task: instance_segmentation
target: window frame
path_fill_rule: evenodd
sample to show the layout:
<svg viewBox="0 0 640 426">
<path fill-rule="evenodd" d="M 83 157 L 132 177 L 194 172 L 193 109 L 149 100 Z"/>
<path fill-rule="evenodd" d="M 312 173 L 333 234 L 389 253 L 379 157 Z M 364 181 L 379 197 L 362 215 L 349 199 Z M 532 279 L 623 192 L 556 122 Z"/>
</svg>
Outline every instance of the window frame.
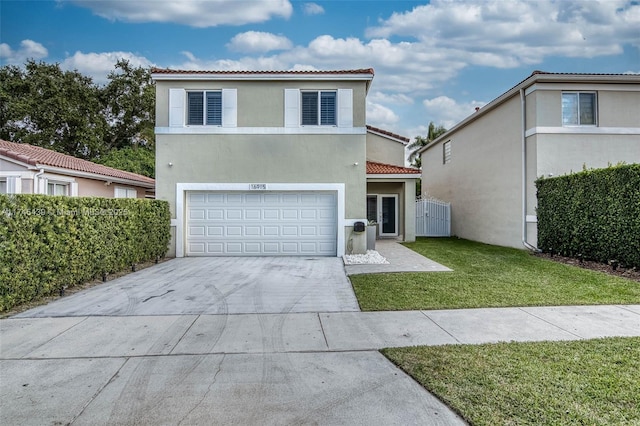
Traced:
<svg viewBox="0 0 640 426">
<path fill-rule="evenodd" d="M 563 127 L 598 127 L 598 96 L 597 91 L 590 91 L 561 91 L 561 119 Z M 592 106 L 593 112 L 593 123 L 582 123 L 581 118 L 580 105 L 581 107 L 580 98 L 582 94 L 593 95 L 593 102 Z M 577 99 L 577 110 L 576 115 L 577 123 L 565 123 L 565 114 L 564 101 L 565 95 L 576 95 Z"/>
<path fill-rule="evenodd" d="M 122 199 L 125 198 L 138 198 L 137 190 L 133 187 L 115 186 L 114 189 L 114 198 Z M 119 196 L 119 191 L 124 191 L 124 196 Z M 129 196 L 132 195 L 134 196 Z"/>
<path fill-rule="evenodd" d="M 49 196 L 70 196 L 71 192 L 71 183 L 69 182 L 51 180 L 47 180 L 46 185 L 47 185 L 46 194 Z M 56 187 L 63 187 L 64 189 L 64 194 L 56 194 Z M 49 186 L 52 185 L 53 187 L 53 193 L 49 193 Z"/>
<path fill-rule="evenodd" d="M 339 98 L 337 89 L 300 89 L 300 126 L 327 127 L 337 127 L 339 119 L 338 118 L 339 111 L 338 98 Z M 303 98 L 305 93 L 315 93 L 317 97 L 316 114 L 316 119 L 315 124 L 304 123 L 304 114 L 305 114 Z M 329 93 L 333 94 L 333 123 L 327 124 L 322 124 L 323 117 L 324 115 L 322 109 L 322 93 Z"/>
<path fill-rule="evenodd" d="M 197 90 L 193 90 L 186 90 L 185 115 L 185 122 L 186 126 L 199 126 L 222 127 L 224 110 L 222 89 L 210 90 L 201 89 Z M 202 123 L 190 123 L 190 117 L 191 106 L 190 102 L 190 94 L 202 94 Z M 219 95 L 220 102 L 219 123 L 216 119 L 216 123 L 210 124 L 208 121 L 208 93 L 215 93 Z"/>
<path fill-rule="evenodd" d="M 0 188 L 0 194 L 8 194 L 9 186 L 8 179 L 5 177 L 0 177 L 0 183 L 4 183 L 4 190 L 1 190 Z"/>
<path fill-rule="evenodd" d="M 442 164 L 445 165 L 451 163 L 451 140 L 448 140 L 443 143 L 442 147 L 443 151 L 442 152 Z"/>
</svg>

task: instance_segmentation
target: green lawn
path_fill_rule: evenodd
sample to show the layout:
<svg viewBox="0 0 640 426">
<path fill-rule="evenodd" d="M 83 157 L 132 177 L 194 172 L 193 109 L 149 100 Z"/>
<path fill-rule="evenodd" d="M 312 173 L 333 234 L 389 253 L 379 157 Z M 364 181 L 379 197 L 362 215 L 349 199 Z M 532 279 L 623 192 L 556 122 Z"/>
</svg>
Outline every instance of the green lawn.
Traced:
<svg viewBox="0 0 640 426">
<path fill-rule="evenodd" d="M 538 258 L 523 250 L 494 246 L 453 238 L 420 238 L 414 243 L 405 244 L 411 249 L 454 270 L 453 272 L 401 273 L 358 275 L 350 277 L 362 310 L 370 311 L 521 306 L 609 304 L 640 304 L 640 283 L 633 281 Z"/>
<path fill-rule="evenodd" d="M 385 349 L 384 354 L 473 425 L 640 425 L 640 338 L 609 338 L 584 341 L 560 342 L 514 343 Z"/>
</svg>

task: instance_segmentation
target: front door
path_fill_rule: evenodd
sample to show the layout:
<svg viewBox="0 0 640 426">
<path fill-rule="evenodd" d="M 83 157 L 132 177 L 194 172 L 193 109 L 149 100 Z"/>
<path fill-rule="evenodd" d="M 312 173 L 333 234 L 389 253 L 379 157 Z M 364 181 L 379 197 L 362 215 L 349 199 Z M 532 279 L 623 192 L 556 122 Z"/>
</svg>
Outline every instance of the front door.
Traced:
<svg viewBox="0 0 640 426">
<path fill-rule="evenodd" d="M 367 195 L 367 219 L 376 221 L 378 224 L 378 235 L 384 237 L 398 236 L 398 194 L 377 194 L 375 195 Z"/>
</svg>

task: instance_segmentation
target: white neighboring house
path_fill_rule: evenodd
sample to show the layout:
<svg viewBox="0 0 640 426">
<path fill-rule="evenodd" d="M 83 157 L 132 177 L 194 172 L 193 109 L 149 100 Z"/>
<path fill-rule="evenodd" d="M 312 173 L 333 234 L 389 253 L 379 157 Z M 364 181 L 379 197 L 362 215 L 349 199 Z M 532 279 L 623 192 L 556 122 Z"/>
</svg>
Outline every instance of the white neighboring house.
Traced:
<svg viewBox="0 0 640 426">
<path fill-rule="evenodd" d="M 155 198 L 155 180 L 144 176 L 116 169 L 43 148 L 27 144 L 17 143 L 0 140 L 0 194 L 38 194 L 72 196 L 91 196 L 109 198 Z"/>
<path fill-rule="evenodd" d="M 421 150 L 423 194 L 450 202 L 452 211 L 452 234 L 459 237 L 503 246 L 535 248 L 537 242 L 536 192 L 535 180 L 540 177 L 558 176 L 588 168 L 600 168 L 620 163 L 640 163 L 640 74 L 561 74 L 536 71 L 514 87 L 468 117 Z"/>
</svg>

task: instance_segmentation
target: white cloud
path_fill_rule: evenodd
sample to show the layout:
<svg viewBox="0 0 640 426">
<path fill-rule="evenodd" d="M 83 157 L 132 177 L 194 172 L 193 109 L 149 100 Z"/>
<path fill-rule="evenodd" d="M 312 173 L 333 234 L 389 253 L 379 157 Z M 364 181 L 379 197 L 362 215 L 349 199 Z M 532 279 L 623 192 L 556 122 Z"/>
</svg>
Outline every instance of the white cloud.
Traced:
<svg viewBox="0 0 640 426">
<path fill-rule="evenodd" d="M 116 0 L 67 0 L 77 5 L 91 9 L 94 14 L 110 20 L 118 20 L 128 22 L 168 22 L 202 28 L 223 25 L 241 25 L 268 21 L 274 17 L 290 18 L 293 10 L 291 3 L 287 0 L 254 0 L 248 1 L 226 0 L 192 0 L 188 1 L 164 0 L 130 1 Z"/>
<path fill-rule="evenodd" d="M 449 129 L 462 120 L 475 112 L 477 107 L 482 107 L 486 103 L 479 101 L 472 101 L 463 103 L 459 103 L 455 100 L 446 96 L 440 96 L 432 99 L 426 99 L 422 102 L 429 116 L 429 121 L 433 121 L 437 125 L 442 125 L 446 128 Z"/>
<path fill-rule="evenodd" d="M 414 103 L 413 99 L 407 95 L 400 93 L 385 93 L 378 91 L 374 92 L 370 92 L 367 96 L 367 99 L 371 100 L 372 102 L 389 104 L 400 105 L 410 105 Z"/>
<path fill-rule="evenodd" d="M 379 22 L 378 26 L 367 29 L 368 37 L 384 37 L 401 36 L 413 38 L 423 46 L 441 49 L 447 52 L 447 57 L 465 61 L 470 65 L 476 65 L 506 68 L 539 63 L 549 56 L 583 57 L 588 58 L 622 53 L 624 43 L 640 46 L 637 29 L 640 25 L 640 5 L 629 0 L 555 1 L 548 0 L 530 1 L 524 0 L 502 1 L 498 0 L 457 2 L 436 0 L 427 5 L 419 6 L 410 11 L 392 14 L 390 18 Z"/>
<path fill-rule="evenodd" d="M 391 109 L 380 104 L 375 103 L 369 100 L 366 102 L 367 124 L 373 125 L 373 126 L 387 129 L 393 127 L 399 120 L 399 116 L 392 111 Z"/>
<path fill-rule="evenodd" d="M 21 41 L 20 46 L 17 50 L 13 50 L 7 43 L 0 43 L 0 57 L 3 63 L 11 65 L 22 65 L 29 59 L 37 60 L 45 58 L 48 56 L 48 50 L 41 44 L 32 40 L 26 39 Z"/>
<path fill-rule="evenodd" d="M 145 57 L 135 55 L 130 52 L 113 52 L 91 53 L 84 53 L 79 51 L 61 62 L 61 68 L 65 70 L 76 70 L 85 75 L 92 77 L 94 82 L 101 84 L 107 82 L 107 75 L 114 70 L 115 63 L 120 59 L 127 59 L 133 67 L 149 67 L 155 65 Z"/>
<path fill-rule="evenodd" d="M 305 15 L 315 15 L 324 14 L 325 12 L 324 8 L 321 6 L 315 3 L 304 3 L 302 7 Z"/>
<path fill-rule="evenodd" d="M 293 46 L 292 42 L 287 38 L 283 36 L 265 32 L 250 31 L 238 34 L 231 39 L 227 46 L 230 50 L 248 53 L 257 53 L 278 50 L 287 50 L 292 48 Z"/>
</svg>

